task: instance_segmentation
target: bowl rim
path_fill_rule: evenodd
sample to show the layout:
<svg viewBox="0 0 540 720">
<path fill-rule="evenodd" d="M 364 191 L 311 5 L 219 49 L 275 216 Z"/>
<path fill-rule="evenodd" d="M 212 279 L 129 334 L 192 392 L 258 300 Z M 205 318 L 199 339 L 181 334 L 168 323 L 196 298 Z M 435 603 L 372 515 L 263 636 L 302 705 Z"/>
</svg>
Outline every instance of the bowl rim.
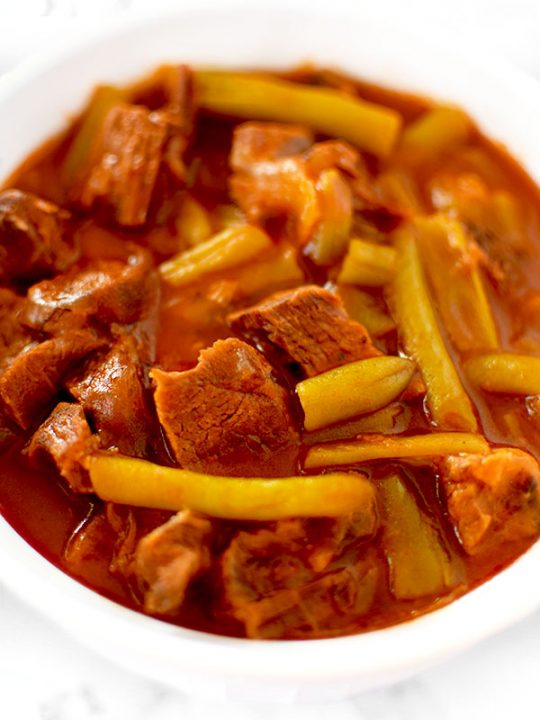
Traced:
<svg viewBox="0 0 540 720">
<path fill-rule="evenodd" d="M 159 662 L 173 658 L 179 666 L 204 672 L 208 670 L 208 649 L 212 652 L 211 667 L 228 677 L 266 678 L 291 681 L 298 679 L 313 681 L 377 676 L 413 666 L 420 667 L 442 659 L 491 635 L 527 616 L 540 607 L 540 574 L 536 572 L 540 555 L 540 543 L 536 544 L 506 570 L 452 603 L 413 620 L 392 627 L 351 636 L 305 641 L 265 641 L 229 638 L 181 628 L 123 607 L 89 589 L 54 566 L 23 540 L 4 518 L 0 518 L 0 579 L 13 591 L 93 647 L 112 641 L 123 644 L 125 653 L 136 656 L 140 645 Z M 382 17 L 364 8 L 313 8 L 306 12 L 305 5 L 294 0 L 257 3 L 256 10 L 246 2 L 231 2 L 225 10 L 221 4 L 191 0 L 176 10 L 113 20 L 84 38 L 77 37 L 60 45 L 53 51 L 37 54 L 0 79 L 0 108 L 14 96 L 65 64 L 120 37 L 139 33 L 151 23 L 156 27 L 190 18 L 192 22 L 208 21 L 208 12 L 212 9 L 214 22 L 228 22 L 238 10 L 255 22 L 263 7 L 267 16 L 302 19 L 313 18 L 346 22 L 353 16 L 378 22 Z M 512 90 L 531 109 L 540 110 L 540 84 L 520 71 L 503 62 L 476 58 L 466 61 L 442 46 L 432 44 L 432 51 L 458 62 Z M 516 141 L 510 148 L 533 178 L 540 181 L 540 141 L 532 157 Z M 406 81 L 388 82 L 388 87 L 405 88 Z M 79 617 L 86 617 L 85 627 L 76 627 Z M 511 608 L 511 612 L 501 614 L 501 607 Z M 485 126 L 490 124 L 486 115 Z"/>
</svg>

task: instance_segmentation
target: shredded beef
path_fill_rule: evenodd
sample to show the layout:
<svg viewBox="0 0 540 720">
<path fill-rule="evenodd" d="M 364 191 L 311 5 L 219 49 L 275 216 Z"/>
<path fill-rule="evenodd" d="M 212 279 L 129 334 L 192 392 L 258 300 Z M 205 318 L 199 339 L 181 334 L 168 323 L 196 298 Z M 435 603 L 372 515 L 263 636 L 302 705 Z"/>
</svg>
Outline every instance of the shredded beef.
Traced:
<svg viewBox="0 0 540 720">
<path fill-rule="evenodd" d="M 61 389 L 64 378 L 72 371 L 92 352 L 103 346 L 103 342 L 90 331 L 78 330 L 68 334 L 39 343 L 32 343 L 12 359 L 7 368 L 0 376 L 0 397 L 9 416 L 23 429 L 28 429 L 39 420 L 50 406 Z"/>
<path fill-rule="evenodd" d="M 176 612 L 182 605 L 188 585 L 198 576 L 210 567 L 211 557 L 209 542 L 212 527 L 210 521 L 189 511 L 185 510 L 172 517 L 169 521 L 142 538 L 137 547 L 135 555 L 135 571 L 144 592 L 144 604 L 147 611 L 152 613 L 167 614 Z"/>
<path fill-rule="evenodd" d="M 72 489 L 78 492 L 93 492 L 86 463 L 87 456 L 97 449 L 97 438 L 92 435 L 81 406 L 77 404 L 61 402 L 55 408 L 51 414 L 37 430 L 32 437 L 28 451 L 30 457 L 38 462 L 45 460 L 53 463 Z"/>
<path fill-rule="evenodd" d="M 494 450 L 490 455 L 462 455 L 450 456 L 443 461 L 441 469 L 442 485 L 447 497 L 449 513 L 460 541 L 467 553 L 472 555 L 505 543 L 535 537 L 540 529 L 540 467 L 532 456 L 520 450 L 506 448 Z"/>
<path fill-rule="evenodd" d="M 67 224 L 69 213 L 52 203 L 22 191 L 12 189 L 0 192 L 0 280 L 5 282 L 35 280 L 67 269 L 77 258 L 78 252 L 72 241 L 68 239 Z"/>
<path fill-rule="evenodd" d="M 140 457 L 146 457 L 151 447 L 151 437 L 153 422 L 144 386 L 144 370 L 139 358 L 135 341 L 131 336 L 123 336 L 104 357 L 93 360 L 82 374 L 68 380 L 67 386 L 72 396 L 81 403 L 98 435 L 102 448 L 116 448 L 125 454 Z"/>
<path fill-rule="evenodd" d="M 297 519 L 276 522 L 275 528 L 238 533 L 222 557 L 222 566 L 225 600 L 235 618 L 244 623 L 247 636 L 253 638 L 314 637 L 327 635 L 352 623 L 369 610 L 373 601 L 378 579 L 376 559 L 371 555 L 359 559 L 350 557 L 342 564 L 326 565 L 321 570 L 314 569 L 310 561 L 310 542 L 303 522 Z M 344 547 L 336 547 L 334 558 Z"/>
<path fill-rule="evenodd" d="M 298 366 L 304 376 L 310 377 L 347 363 L 381 354 L 372 344 L 367 330 L 359 323 L 348 318 L 340 299 L 333 293 L 317 286 L 305 286 L 295 290 L 276 293 L 257 305 L 240 311 L 229 316 L 229 323 L 234 331 L 268 350 L 274 350 L 285 359 L 286 363 Z"/>
<path fill-rule="evenodd" d="M 151 373 L 156 386 L 155 399 L 159 419 L 177 461 L 185 468 L 226 475 L 287 474 L 293 470 L 293 452 L 297 439 L 288 408 L 286 391 L 273 379 L 272 369 L 262 354 L 240 340 L 232 338 L 218 341 L 211 347 L 201 352 L 197 368 L 182 372 L 165 372 L 155 368 Z"/>
</svg>

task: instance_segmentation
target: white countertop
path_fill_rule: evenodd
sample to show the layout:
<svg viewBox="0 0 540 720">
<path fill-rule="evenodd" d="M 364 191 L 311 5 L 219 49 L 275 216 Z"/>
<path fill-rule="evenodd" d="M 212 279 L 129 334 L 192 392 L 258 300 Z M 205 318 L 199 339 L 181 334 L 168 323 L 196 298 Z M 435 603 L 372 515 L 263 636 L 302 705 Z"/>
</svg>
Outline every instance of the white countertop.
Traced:
<svg viewBox="0 0 540 720">
<path fill-rule="evenodd" d="M 126 672 L 84 648 L 0 586 L 0 719 L 5 720 L 171 720 L 176 717 L 185 720 L 313 720 L 507 720 L 511 718 L 540 718 L 537 683 L 540 673 L 540 613 L 458 657 L 397 686 L 370 692 L 350 701 L 325 705 L 276 708 L 217 704 L 194 699 Z M 436 27 L 440 25 L 456 34 L 456 42 L 467 51 L 493 52 L 504 56 L 540 78 L 540 3 L 535 0 L 406 0 L 376 0 L 388 13 L 389 21 Z M 53 44 L 58 33 L 76 33 L 84 25 L 99 24 L 101 18 L 180 4 L 179 0 L 17 0 L 0 0 L 0 72 L 6 71 L 35 50 Z M 362 2 L 366 0 L 331 0 L 335 2 Z M 305 0 L 310 5 L 320 0 Z"/>
</svg>

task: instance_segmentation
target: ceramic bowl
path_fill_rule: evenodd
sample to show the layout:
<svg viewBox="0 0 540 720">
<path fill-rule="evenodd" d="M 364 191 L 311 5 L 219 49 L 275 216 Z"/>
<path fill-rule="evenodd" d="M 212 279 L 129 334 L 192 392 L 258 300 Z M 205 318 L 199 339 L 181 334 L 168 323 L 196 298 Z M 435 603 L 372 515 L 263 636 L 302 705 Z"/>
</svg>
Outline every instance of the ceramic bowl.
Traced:
<svg viewBox="0 0 540 720">
<path fill-rule="evenodd" d="M 499 62 L 462 57 L 444 47 L 443 38 L 412 37 L 375 10 L 302 10 L 294 1 L 231 5 L 214 9 L 194 1 L 185 1 L 174 14 L 136 20 L 105 28 L 82 41 L 73 42 L 22 66 L 0 80 L 0 178 L 5 178 L 34 147 L 64 126 L 69 116 L 78 111 L 97 82 L 125 83 L 140 76 L 159 64 L 173 61 L 240 67 L 288 68 L 307 60 L 334 67 L 368 81 L 462 105 L 487 135 L 505 144 L 536 180 L 540 181 L 540 85 Z M 450 605 L 400 626 L 351 637 L 310 641 L 259 641 L 225 638 L 179 628 L 125 609 L 87 589 L 51 565 L 0 519 L 0 581 L 94 650 L 130 669 L 188 692 L 219 698 L 254 699 L 282 702 L 336 700 L 382 684 L 399 680 L 462 650 L 526 616 L 540 606 L 540 543 L 498 576 Z"/>
</svg>

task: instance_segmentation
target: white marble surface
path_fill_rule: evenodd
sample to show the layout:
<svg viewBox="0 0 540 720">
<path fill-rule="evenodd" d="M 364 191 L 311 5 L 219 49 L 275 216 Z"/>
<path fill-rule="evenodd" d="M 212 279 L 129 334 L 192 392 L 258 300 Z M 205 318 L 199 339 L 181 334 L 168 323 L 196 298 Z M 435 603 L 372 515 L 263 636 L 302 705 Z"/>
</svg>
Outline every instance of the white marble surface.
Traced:
<svg viewBox="0 0 540 720">
<path fill-rule="evenodd" d="M 204 720 L 218 717 L 222 720 L 443 720 L 502 720 L 540 717 L 537 682 L 540 674 L 540 612 L 526 621 L 453 660 L 399 685 L 367 693 L 353 700 L 329 705 L 275 708 L 260 706 L 219 705 L 188 697 L 131 674 L 88 651 L 0 586 L 0 719 L 5 720 L 173 720 Z M 444 28 L 455 32 L 456 42 L 466 51 L 499 53 L 540 78 L 540 3 L 536 0 L 407 0 L 376 0 L 388 12 L 389 22 Z M 7 71 L 33 51 L 53 45 L 59 33 L 77 33 L 84 25 L 99 24 L 103 17 L 148 11 L 171 5 L 178 6 L 182 0 L 72 0 L 0 0 L 0 72 Z M 331 0 L 335 3 L 363 2 L 368 0 Z M 311 6 L 321 0 L 305 0 Z"/>
</svg>

